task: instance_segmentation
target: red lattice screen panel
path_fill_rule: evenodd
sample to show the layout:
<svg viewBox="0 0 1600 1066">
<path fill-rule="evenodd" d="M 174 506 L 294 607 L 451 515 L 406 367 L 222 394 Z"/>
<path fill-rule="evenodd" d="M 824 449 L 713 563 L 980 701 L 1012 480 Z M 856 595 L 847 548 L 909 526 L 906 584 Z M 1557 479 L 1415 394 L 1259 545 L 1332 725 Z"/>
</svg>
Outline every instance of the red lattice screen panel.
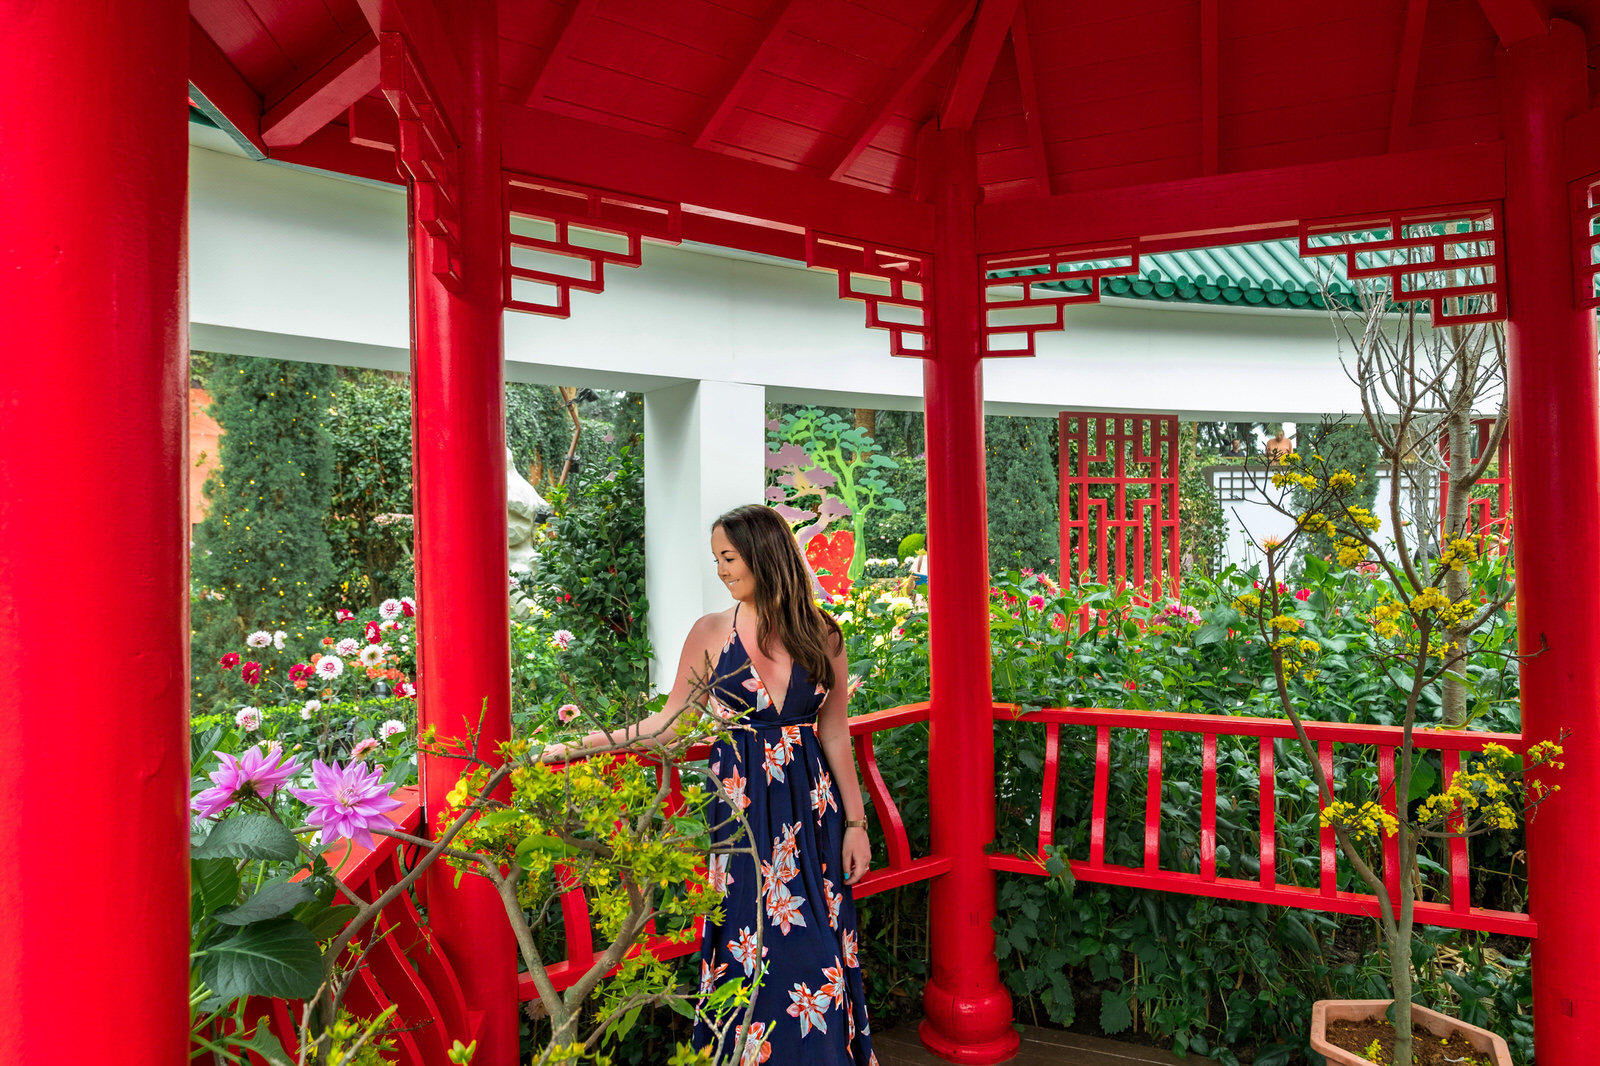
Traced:
<svg viewBox="0 0 1600 1066">
<path fill-rule="evenodd" d="M 1062 581 L 1078 585 L 1092 583 L 1135 588 L 1151 600 L 1175 593 L 1179 576 L 1179 503 L 1178 490 L 1179 428 L 1176 415 L 1062 412 L 1059 425 Z"/>
<path fill-rule="evenodd" d="M 571 316 L 571 291 L 603 292 L 605 265 L 636 267 L 642 264 L 642 244 L 646 238 L 669 244 L 681 243 L 681 205 L 674 203 L 630 197 L 602 190 L 507 172 L 504 266 L 504 298 L 507 309 L 561 318 Z"/>
<path fill-rule="evenodd" d="M 1575 183 L 1572 187 L 1571 217 L 1576 230 L 1574 237 L 1574 277 L 1576 289 L 1575 297 L 1579 307 L 1588 308 L 1600 307 L 1600 177 Z"/>
<path fill-rule="evenodd" d="M 1489 469 L 1473 488 L 1468 504 L 1466 531 L 1481 538 L 1502 537 L 1507 540 L 1494 547 L 1496 554 L 1505 555 L 1509 550 L 1511 511 L 1511 470 L 1509 432 L 1503 433 L 1497 447 L 1497 467 Z M 1476 419 L 1473 423 L 1473 451 L 1471 462 L 1478 462 L 1489 445 L 1496 419 Z M 1439 483 L 1439 509 L 1442 535 L 1445 512 L 1449 496 L 1449 476 L 1447 471 L 1440 474 Z M 1440 441 L 1440 449 L 1447 463 L 1449 458 L 1448 437 Z"/>
<path fill-rule="evenodd" d="M 927 255 L 877 245 L 856 239 L 807 230 L 806 237 L 807 266 L 831 270 L 837 273 L 840 298 L 865 302 L 868 327 L 890 331 L 892 352 L 896 356 L 925 356 L 931 348 L 931 261 Z"/>
<path fill-rule="evenodd" d="M 1102 277 L 1138 275 L 1140 258 L 1138 239 L 1100 245 L 1040 250 L 984 256 L 979 265 L 984 296 L 983 347 L 985 356 L 1030 356 L 1035 354 L 1035 335 L 1042 331 L 1058 331 L 1064 329 L 1064 311 L 1068 305 L 1099 302 Z"/>
<path fill-rule="evenodd" d="M 380 89 L 398 117 L 397 165 L 410 182 L 421 238 L 434 244 L 430 251 L 434 275 L 452 292 L 460 289 L 461 264 L 458 166 L 457 159 L 459 143 L 426 77 L 402 35 L 396 32 L 380 33 Z"/>
<path fill-rule="evenodd" d="M 1303 257 L 1343 256 L 1349 280 L 1388 278 L 1390 299 L 1396 302 L 1429 301 L 1433 326 L 1504 320 L 1507 315 L 1502 210 L 1498 202 L 1381 215 L 1301 221 L 1298 253 Z"/>
</svg>

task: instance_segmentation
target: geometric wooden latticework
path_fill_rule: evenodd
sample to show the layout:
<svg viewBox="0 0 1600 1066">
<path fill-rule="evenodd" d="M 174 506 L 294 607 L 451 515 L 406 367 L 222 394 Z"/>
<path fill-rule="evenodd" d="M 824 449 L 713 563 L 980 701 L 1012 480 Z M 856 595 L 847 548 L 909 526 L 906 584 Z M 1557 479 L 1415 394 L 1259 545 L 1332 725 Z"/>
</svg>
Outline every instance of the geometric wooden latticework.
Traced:
<svg viewBox="0 0 1600 1066">
<path fill-rule="evenodd" d="M 1139 241 L 1134 239 L 1102 245 L 1040 250 L 984 256 L 979 263 L 984 296 L 983 353 L 990 356 L 1032 356 L 1035 352 L 1035 333 L 1064 329 L 1064 309 L 1067 305 L 1099 302 L 1101 278 L 1139 273 Z M 1064 285 L 1075 280 L 1089 283 L 1086 291 L 1069 290 Z"/>
<path fill-rule="evenodd" d="M 1468 504 L 1465 534 L 1478 536 L 1480 543 L 1489 536 L 1505 538 L 1505 543 L 1496 542 L 1493 551 L 1504 556 L 1509 550 L 1511 502 L 1511 462 L 1509 433 L 1503 433 L 1498 445 L 1496 458 L 1497 466 L 1486 471 L 1473 487 Z M 1469 461 L 1474 464 L 1480 461 L 1491 437 L 1497 419 L 1490 418 L 1473 420 L 1473 451 Z M 1448 467 L 1439 476 L 1439 506 L 1441 534 L 1449 495 Z M 1446 436 L 1440 440 L 1440 451 L 1447 465 L 1449 460 L 1449 442 Z"/>
<path fill-rule="evenodd" d="M 1060 531 L 1063 580 L 1078 585 L 1092 583 L 1133 588 L 1151 602 L 1176 593 L 1179 574 L 1178 421 L 1176 415 L 1062 412 L 1060 416 Z"/>
<path fill-rule="evenodd" d="M 1574 239 L 1576 299 L 1578 306 L 1586 308 L 1600 307 L 1600 178 L 1574 183 L 1571 217 L 1577 231 Z"/>
<path fill-rule="evenodd" d="M 507 172 L 504 265 L 504 299 L 506 308 L 563 319 L 571 315 L 571 291 L 603 292 L 605 265 L 636 267 L 642 264 L 642 243 L 645 238 L 672 244 L 682 243 L 682 205 L 619 195 L 611 192 Z"/>
<path fill-rule="evenodd" d="M 397 165 L 410 181 L 421 239 L 431 243 L 430 256 L 434 273 L 450 292 L 460 290 L 461 263 L 459 193 L 457 158 L 459 143 L 426 77 L 402 34 L 393 31 L 380 34 L 380 89 L 398 117 Z"/>
<path fill-rule="evenodd" d="M 806 255 L 809 267 L 833 270 L 838 276 L 839 298 L 862 301 L 866 305 L 867 327 L 888 330 L 891 336 L 891 353 L 897 356 L 926 356 L 930 351 L 931 261 L 928 255 L 887 247 L 860 240 L 807 230 Z"/>
<path fill-rule="evenodd" d="M 1433 326 L 1504 320 L 1507 316 L 1502 209 L 1497 202 L 1383 215 L 1301 221 L 1298 252 L 1303 257 L 1343 256 L 1349 280 L 1387 278 L 1389 299 L 1394 303 L 1429 301 Z"/>
</svg>

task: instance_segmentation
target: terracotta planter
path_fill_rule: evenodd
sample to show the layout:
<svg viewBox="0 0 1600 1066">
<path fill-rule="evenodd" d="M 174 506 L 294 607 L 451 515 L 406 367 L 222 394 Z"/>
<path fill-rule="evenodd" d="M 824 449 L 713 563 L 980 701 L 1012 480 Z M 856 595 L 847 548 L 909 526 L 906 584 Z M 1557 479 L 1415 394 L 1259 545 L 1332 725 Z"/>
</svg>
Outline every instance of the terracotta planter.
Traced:
<svg viewBox="0 0 1600 1066">
<path fill-rule="evenodd" d="M 1358 1053 L 1339 1048 L 1329 1043 L 1326 1038 L 1327 1024 L 1337 1021 L 1355 1021 L 1384 1018 L 1392 1001 L 1386 1000 L 1324 1000 L 1314 1003 L 1310 1042 L 1311 1048 L 1325 1057 L 1330 1066 L 1371 1066 L 1370 1062 Z M 1455 1031 L 1462 1033 L 1479 1053 L 1489 1056 L 1495 1066 L 1511 1066 L 1512 1060 L 1508 1046 L 1503 1038 L 1494 1033 L 1424 1007 L 1412 1004 L 1413 1034 L 1430 1034 L 1440 1039 Z"/>
</svg>

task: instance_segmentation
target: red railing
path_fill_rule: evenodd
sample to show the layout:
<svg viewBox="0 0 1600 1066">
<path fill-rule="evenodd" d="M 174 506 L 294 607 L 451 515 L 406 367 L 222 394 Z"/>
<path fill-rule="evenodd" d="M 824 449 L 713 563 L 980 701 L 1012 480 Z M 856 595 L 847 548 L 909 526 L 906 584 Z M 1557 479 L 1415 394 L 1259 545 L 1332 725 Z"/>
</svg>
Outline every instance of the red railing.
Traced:
<svg viewBox="0 0 1600 1066">
<path fill-rule="evenodd" d="M 933 877 L 950 870 L 950 859 L 934 855 L 913 858 L 905 824 L 877 765 L 873 741 L 874 733 L 928 720 L 928 704 L 923 702 L 853 717 L 848 719 L 864 787 L 884 838 L 888 863 L 865 874 L 853 887 L 854 896 L 861 897 Z M 588 903 L 582 891 L 575 886 L 561 895 L 560 904 L 566 939 L 566 958 L 548 965 L 549 975 L 558 991 L 572 985 L 595 963 L 595 939 Z M 698 922 L 691 938 L 675 940 L 663 935 L 646 936 L 631 954 L 647 949 L 660 960 L 696 953 L 700 948 L 702 927 Z M 523 1000 L 537 999 L 538 993 L 531 977 L 524 973 L 519 980 L 519 994 Z M 702 746 L 686 753 L 690 759 L 706 758 L 710 748 Z M 678 781 L 671 781 L 672 795 L 677 795 Z"/>
<path fill-rule="evenodd" d="M 402 1066 L 446 1066 L 448 1050 L 457 1037 L 467 1044 L 475 1038 L 475 1020 L 468 1017 L 462 990 L 451 965 L 422 921 L 409 895 L 401 893 L 357 939 L 371 947 L 346 996 L 345 1005 L 356 1018 L 373 1019 L 393 1004 L 397 1009 L 389 1033 L 395 1045 L 392 1061 Z M 401 862 L 401 844 L 392 838 L 381 838 L 373 852 L 349 843 L 332 847 L 324 856 L 337 875 L 357 896 L 370 902 L 405 877 Z M 251 1025 L 266 1017 L 292 1057 L 295 1053 L 301 1003 L 257 998 L 251 1000 L 246 1018 Z M 415 835 L 421 826 L 420 797 L 415 787 L 396 792 L 404 805 L 389 814 L 401 831 Z"/>
<path fill-rule="evenodd" d="M 1319 829 L 1320 885 L 1313 887 L 1279 883 L 1277 862 L 1276 777 L 1274 741 L 1297 739 L 1287 719 L 1231 717 L 1120 709 L 1054 708 L 1023 712 L 1015 705 L 999 704 L 993 709 L 997 720 L 1037 723 L 1045 725 L 1044 775 L 1039 812 L 1038 856 L 993 854 L 989 863 L 995 870 L 1044 875 L 1043 851 L 1054 843 L 1062 726 L 1095 728 L 1095 765 L 1088 860 L 1068 860 L 1077 880 L 1377 917 L 1380 903 L 1374 894 L 1337 889 L 1338 850 L 1332 828 Z M 1259 876 L 1254 881 L 1217 874 L 1217 749 L 1219 736 L 1259 738 Z M 1161 867 L 1162 764 L 1165 735 L 1174 732 L 1202 737 L 1199 873 Z M 1111 733 L 1114 728 L 1148 731 L 1147 775 L 1142 867 L 1124 866 L 1106 862 L 1107 810 L 1111 771 Z M 1471 907 L 1468 841 L 1459 837 L 1448 841 L 1448 902 L 1417 901 L 1414 912 L 1419 923 L 1536 937 L 1537 925 L 1528 914 Z M 1380 801 L 1391 814 L 1397 811 L 1394 786 L 1399 727 L 1307 722 L 1305 731 L 1315 744 L 1322 769 L 1336 789 L 1334 744 L 1357 744 L 1377 748 Z M 1420 729 L 1413 733 L 1416 748 L 1440 751 L 1446 787 L 1460 768 L 1461 753 L 1479 751 L 1490 741 L 1519 752 L 1524 747 L 1520 735 Z M 1388 892 L 1397 897 L 1399 888 L 1398 845 L 1392 837 L 1384 838 L 1382 867 Z"/>
</svg>

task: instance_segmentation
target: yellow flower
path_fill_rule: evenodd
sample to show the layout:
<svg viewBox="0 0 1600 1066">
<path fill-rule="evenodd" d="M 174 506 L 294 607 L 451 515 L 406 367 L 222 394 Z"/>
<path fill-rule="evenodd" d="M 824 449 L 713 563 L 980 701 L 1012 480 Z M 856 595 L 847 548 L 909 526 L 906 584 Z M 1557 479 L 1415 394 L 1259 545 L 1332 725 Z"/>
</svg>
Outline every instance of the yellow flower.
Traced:
<svg viewBox="0 0 1600 1066">
<path fill-rule="evenodd" d="M 1347 470 L 1341 470 L 1328 477 L 1328 489 L 1338 492 L 1353 490 L 1357 484 L 1356 476 Z"/>
<path fill-rule="evenodd" d="M 1437 610 L 1450 607 L 1452 602 L 1437 586 L 1427 586 L 1411 599 L 1409 607 L 1415 613 L 1420 613 L 1431 610 Z"/>
</svg>

